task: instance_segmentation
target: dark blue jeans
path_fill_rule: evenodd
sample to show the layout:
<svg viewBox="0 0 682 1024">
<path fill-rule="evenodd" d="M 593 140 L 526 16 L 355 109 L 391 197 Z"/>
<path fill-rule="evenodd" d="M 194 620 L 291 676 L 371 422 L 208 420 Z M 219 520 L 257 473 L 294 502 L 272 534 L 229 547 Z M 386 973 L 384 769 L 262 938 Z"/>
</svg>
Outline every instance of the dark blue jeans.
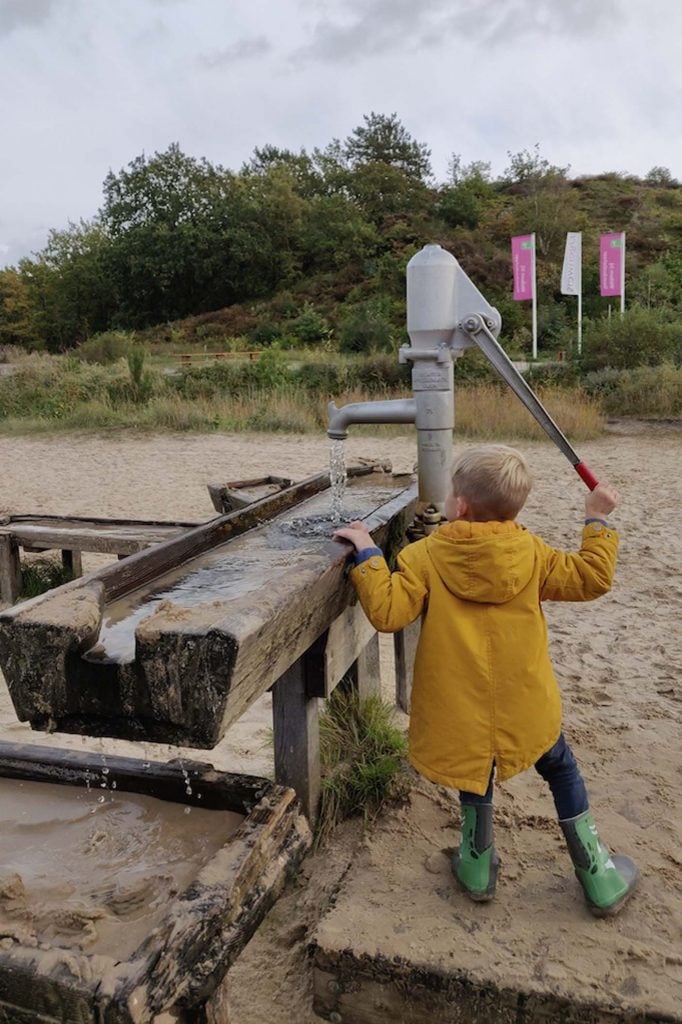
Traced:
<svg viewBox="0 0 682 1024">
<path fill-rule="evenodd" d="M 548 784 L 553 796 L 559 820 L 564 820 L 575 817 L 585 812 L 589 805 L 587 791 L 574 756 L 562 733 L 555 745 L 536 762 L 535 769 Z M 466 804 L 476 804 L 493 803 L 493 773 L 491 773 L 488 789 L 484 796 L 466 792 L 460 792 L 460 802 Z"/>
</svg>

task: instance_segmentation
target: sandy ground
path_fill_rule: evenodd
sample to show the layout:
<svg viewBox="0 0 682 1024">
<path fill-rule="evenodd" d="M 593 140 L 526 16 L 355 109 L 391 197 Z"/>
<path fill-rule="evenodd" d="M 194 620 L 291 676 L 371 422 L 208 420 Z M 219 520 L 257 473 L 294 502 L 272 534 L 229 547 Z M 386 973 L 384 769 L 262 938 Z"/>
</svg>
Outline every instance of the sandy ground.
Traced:
<svg viewBox="0 0 682 1024">
<path fill-rule="evenodd" d="M 582 765 L 606 841 L 637 858 L 643 873 L 641 892 L 616 922 L 593 922 L 581 907 L 553 821 L 551 801 L 533 772 L 511 781 L 499 795 L 499 840 L 505 867 L 497 904 L 483 909 L 467 903 L 451 886 L 440 850 L 455 842 L 456 803 L 426 784 L 415 789 L 411 807 L 395 813 L 371 837 L 347 827 L 329 853 L 308 860 L 298 884 L 283 897 L 230 975 L 231 1024 L 313 1024 L 306 948 L 320 915 L 334 895 L 335 909 L 320 929 L 327 941 L 383 942 L 393 952 L 426 962 L 457 949 L 463 967 L 502 974 L 502 939 L 513 925 L 519 942 L 514 966 L 520 978 L 563 991 L 585 992 L 598 980 L 605 997 L 642 1006 L 656 994 L 655 1006 L 680 1005 L 682 866 L 679 667 L 682 600 L 679 572 L 682 543 L 679 530 L 681 433 L 659 431 L 616 434 L 582 446 L 581 454 L 599 476 L 609 479 L 622 493 L 622 505 L 615 517 L 623 538 L 615 590 L 596 604 L 547 606 L 553 656 L 564 694 L 566 730 Z M 159 518 L 210 518 L 207 481 L 270 473 L 300 478 L 325 466 L 328 445 L 323 437 L 210 436 L 205 437 L 0 439 L 0 511 Z M 564 458 L 546 443 L 519 445 L 529 458 L 537 481 L 521 520 L 551 543 L 571 548 L 579 537 L 584 490 Z M 264 699 L 214 751 L 197 755 L 221 767 L 270 774 L 270 708 Z M 17 742 L 41 742 L 165 758 L 178 752 L 119 742 L 34 734 L 15 720 L 4 686 L 0 690 L 0 738 Z M 392 459 L 396 469 L 411 468 L 416 452 L 413 438 L 350 439 L 348 455 Z M 397 906 L 409 934 L 392 931 Z M 358 899 L 368 927 L 358 929 Z M 408 852 L 396 865 L 396 849 Z"/>
</svg>

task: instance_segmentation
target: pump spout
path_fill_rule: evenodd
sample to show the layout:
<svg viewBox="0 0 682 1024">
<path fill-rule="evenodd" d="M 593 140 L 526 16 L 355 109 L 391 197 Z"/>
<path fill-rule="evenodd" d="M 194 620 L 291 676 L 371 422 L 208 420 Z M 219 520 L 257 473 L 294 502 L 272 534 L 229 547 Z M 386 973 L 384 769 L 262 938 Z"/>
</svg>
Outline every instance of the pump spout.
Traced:
<svg viewBox="0 0 682 1024">
<path fill-rule="evenodd" d="M 396 399 L 389 400 L 354 403 L 348 404 L 339 408 L 332 400 L 328 407 L 329 419 L 328 436 L 335 440 L 342 440 L 347 437 L 349 424 L 415 423 L 417 411 L 415 399 Z"/>
</svg>

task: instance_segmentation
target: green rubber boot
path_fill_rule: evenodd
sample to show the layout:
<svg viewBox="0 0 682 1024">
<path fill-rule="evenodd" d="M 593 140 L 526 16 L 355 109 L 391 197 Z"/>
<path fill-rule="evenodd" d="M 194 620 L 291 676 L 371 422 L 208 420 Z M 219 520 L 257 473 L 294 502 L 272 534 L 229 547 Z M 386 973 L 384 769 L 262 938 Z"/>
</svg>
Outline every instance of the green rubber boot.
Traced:
<svg viewBox="0 0 682 1024">
<path fill-rule="evenodd" d="M 611 855 L 608 850 L 601 842 L 591 812 L 587 811 L 577 817 L 560 821 L 577 877 L 583 890 L 589 908 L 596 917 L 612 916 L 618 913 L 635 889 L 639 880 L 639 870 L 631 859 L 622 855 Z"/>
<path fill-rule="evenodd" d="M 500 861 L 493 844 L 493 804 L 462 804 L 461 845 L 452 853 L 452 870 L 459 884 L 471 899 L 478 902 L 487 902 L 494 898 Z"/>
</svg>

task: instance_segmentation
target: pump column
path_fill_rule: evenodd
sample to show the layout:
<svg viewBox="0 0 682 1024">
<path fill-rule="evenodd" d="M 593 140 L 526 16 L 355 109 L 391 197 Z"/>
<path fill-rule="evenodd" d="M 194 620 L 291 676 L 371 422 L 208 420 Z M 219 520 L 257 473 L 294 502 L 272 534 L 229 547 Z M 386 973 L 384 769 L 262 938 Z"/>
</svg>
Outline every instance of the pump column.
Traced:
<svg viewBox="0 0 682 1024">
<path fill-rule="evenodd" d="M 411 258 L 407 267 L 407 328 L 412 346 L 400 350 L 400 362 L 410 361 L 413 366 L 412 381 L 416 407 L 416 424 L 418 435 L 419 513 L 423 513 L 425 506 L 432 505 L 442 513 L 448 490 L 450 465 L 452 458 L 452 433 L 454 425 L 454 393 L 451 342 L 456 325 L 456 273 L 458 265 L 454 257 L 439 245 L 432 244 L 426 246 Z"/>
<path fill-rule="evenodd" d="M 452 458 L 452 436 L 454 421 L 454 389 L 452 356 L 446 348 L 443 352 L 443 363 L 434 359 L 416 360 L 413 365 L 412 384 L 416 402 L 416 425 L 418 433 L 418 476 L 420 504 L 433 505 L 442 514 L 449 487 L 449 475 Z"/>
</svg>

